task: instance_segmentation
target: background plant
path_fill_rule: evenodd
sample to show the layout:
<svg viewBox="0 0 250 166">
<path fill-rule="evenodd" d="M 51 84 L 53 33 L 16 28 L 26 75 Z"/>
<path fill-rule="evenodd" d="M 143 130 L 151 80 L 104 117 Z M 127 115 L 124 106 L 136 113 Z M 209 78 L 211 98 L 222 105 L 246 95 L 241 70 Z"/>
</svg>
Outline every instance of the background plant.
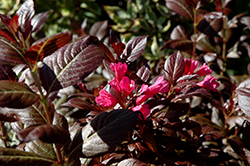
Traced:
<svg viewBox="0 0 250 166">
<path fill-rule="evenodd" d="M 69 1 L 48 1 L 49 7 L 38 1 L 27 0 L 16 11 L 5 3 L 4 14 L 0 15 L 3 25 L 0 30 L 0 48 L 1 52 L 0 75 L 0 122 L 1 134 L 0 163 L 11 165 L 23 164 L 32 165 L 142 165 L 249 165 L 249 75 L 248 63 L 249 49 L 249 18 L 248 9 L 244 8 L 240 11 L 231 4 L 243 5 L 237 1 L 190 1 L 186 0 L 146 1 L 111 1 L 103 6 L 100 1 L 75 1 L 69 5 Z M 235 69 L 239 62 L 243 65 L 241 69 Z M 57 7 L 50 11 L 50 5 Z M 59 21 L 54 23 L 55 18 Z"/>
</svg>

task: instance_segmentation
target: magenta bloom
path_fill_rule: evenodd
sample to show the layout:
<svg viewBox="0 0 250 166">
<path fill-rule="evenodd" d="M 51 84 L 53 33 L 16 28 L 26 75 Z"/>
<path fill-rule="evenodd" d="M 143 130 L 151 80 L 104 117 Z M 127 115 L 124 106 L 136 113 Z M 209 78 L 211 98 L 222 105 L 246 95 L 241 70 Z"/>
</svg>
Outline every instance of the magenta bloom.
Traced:
<svg viewBox="0 0 250 166">
<path fill-rule="evenodd" d="M 99 96 L 95 98 L 96 103 L 101 106 L 106 107 L 115 106 L 117 103 L 116 99 L 109 93 L 105 90 L 103 89 L 99 91 Z"/>
<path fill-rule="evenodd" d="M 145 105 L 140 105 L 132 108 L 133 111 L 140 111 L 143 115 L 145 120 L 146 118 L 150 113 L 149 105 L 147 104 L 143 104 Z"/>
<path fill-rule="evenodd" d="M 134 81 L 129 79 L 129 78 L 125 76 L 125 78 L 124 76 L 120 82 L 120 87 L 122 91 L 125 95 L 128 95 L 134 90 L 135 86 L 135 82 Z"/>
<path fill-rule="evenodd" d="M 115 75 L 118 81 L 120 82 L 125 75 L 125 74 L 127 71 L 127 65 L 126 63 L 122 64 L 120 61 L 117 65 L 117 63 L 111 63 L 110 68 L 111 66 L 111 68 L 115 73 Z"/>
<path fill-rule="evenodd" d="M 198 67 L 198 61 L 197 61 L 190 59 L 189 60 L 185 59 L 184 58 L 185 64 L 185 70 L 183 74 L 184 75 L 189 75 L 193 74 L 194 70 Z"/>
<path fill-rule="evenodd" d="M 137 105 L 141 104 L 142 103 L 148 98 L 152 97 L 155 94 L 160 93 L 164 93 L 169 91 L 169 87 L 167 86 L 169 86 L 168 82 L 164 80 L 164 77 L 159 77 L 156 82 L 152 85 L 151 86 L 145 85 L 143 84 L 141 88 L 141 91 L 142 95 L 137 98 Z"/>
<path fill-rule="evenodd" d="M 119 83 L 116 78 L 113 78 L 109 83 L 114 90 L 115 90 L 117 94 L 120 94 L 120 88 Z"/>
<path fill-rule="evenodd" d="M 209 68 L 210 67 L 205 64 L 207 63 L 203 63 L 203 64 L 200 68 L 196 73 L 197 74 L 200 76 L 204 76 L 205 75 L 213 73 L 211 72 L 213 71 Z"/>
<path fill-rule="evenodd" d="M 218 83 L 216 78 L 212 77 L 211 75 L 207 75 L 201 82 L 197 83 L 198 86 L 205 88 L 207 88 L 213 91 L 217 91 L 217 87 L 218 88 L 220 84 Z"/>
</svg>

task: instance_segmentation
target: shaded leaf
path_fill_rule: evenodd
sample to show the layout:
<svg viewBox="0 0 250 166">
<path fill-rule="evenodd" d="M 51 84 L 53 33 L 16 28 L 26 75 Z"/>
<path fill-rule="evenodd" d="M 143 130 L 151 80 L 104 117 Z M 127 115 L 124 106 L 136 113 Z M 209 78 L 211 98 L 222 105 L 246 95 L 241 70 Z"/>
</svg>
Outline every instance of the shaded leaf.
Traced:
<svg viewBox="0 0 250 166">
<path fill-rule="evenodd" d="M 0 62 L 0 80 L 13 80 L 13 81 L 17 79 L 17 77 L 15 73 L 12 69 L 13 68 L 9 65 L 1 64 Z"/>
<path fill-rule="evenodd" d="M 197 86 L 193 87 L 187 87 L 182 90 L 180 94 L 176 95 L 174 99 L 171 100 L 171 102 L 177 102 L 177 101 L 192 97 L 193 96 L 199 96 L 203 97 L 205 96 L 207 97 L 212 95 L 205 89 Z"/>
<path fill-rule="evenodd" d="M 166 6 L 170 9 L 183 16 L 187 18 L 188 19 L 193 20 L 193 13 L 191 8 L 190 7 L 186 2 L 187 1 L 181 0 L 166 0 Z"/>
<path fill-rule="evenodd" d="M 180 77 L 183 75 L 185 69 L 185 65 L 184 58 L 180 51 L 178 51 L 174 53 L 166 60 L 164 65 L 165 75 L 166 80 L 171 84 L 175 83 L 178 79 Z"/>
<path fill-rule="evenodd" d="M 182 39 L 171 40 L 167 41 L 161 49 L 165 49 L 169 48 L 178 50 L 183 51 L 187 51 L 185 52 L 191 53 L 192 49 L 193 43 L 191 40 L 184 38 L 180 38 Z"/>
<path fill-rule="evenodd" d="M 20 108 L 28 107 L 29 106 L 36 102 L 39 98 L 39 96 L 37 95 L 28 88 L 25 84 L 18 82 L 10 81 L 6 80 L 2 80 L 1 82 L 0 80 L 0 105 L 1 107 Z"/>
<path fill-rule="evenodd" d="M 77 108 L 86 110 L 93 111 L 97 110 L 95 107 L 88 102 L 79 98 L 73 98 L 71 99 L 62 105 L 63 106 L 68 106 L 75 107 Z"/>
<path fill-rule="evenodd" d="M 54 143 L 65 142 L 69 140 L 70 138 L 69 131 L 64 128 L 60 126 L 54 125 L 44 124 L 44 125 L 29 127 L 25 129 L 18 133 L 17 134 L 17 138 L 21 141 L 28 142 L 30 141 L 39 139 L 40 140 L 47 143 Z"/>
<path fill-rule="evenodd" d="M 220 13 L 212 12 L 207 14 L 206 14 L 202 17 L 205 17 L 200 21 L 199 22 L 198 26 L 197 24 L 197 29 L 201 32 L 209 36 L 215 35 L 221 30 L 223 22 L 222 21 L 222 15 Z"/>
<path fill-rule="evenodd" d="M 219 46 L 218 45 L 214 45 L 209 39 L 209 37 L 203 34 L 199 36 L 197 40 L 196 48 L 202 51 L 207 52 L 214 52 L 219 54 L 221 50 Z"/>
<path fill-rule="evenodd" d="M 77 151 L 72 155 L 91 157 L 102 155 L 115 149 L 115 147 L 123 141 L 128 131 L 131 131 L 135 127 L 138 115 L 138 113 L 129 110 L 121 109 L 119 110 L 114 110 L 110 112 L 103 112 L 99 114 L 92 120 L 90 124 L 86 125 L 75 137 L 70 148 L 72 150 L 76 149 L 81 146 L 81 152 Z"/>
<path fill-rule="evenodd" d="M 22 59 L 23 53 L 23 52 L 19 46 L 17 44 L 10 41 L 2 37 L 0 37 L 0 51 L 1 57 L 0 55 L 0 60 L 4 62 L 12 63 L 25 64 L 25 62 L 23 58 Z"/>
<path fill-rule="evenodd" d="M 90 35 L 98 37 L 99 40 L 103 39 L 106 35 L 108 31 L 108 20 L 104 21 L 100 21 L 95 23 L 95 25 L 94 23 L 90 29 L 89 34 Z"/>
<path fill-rule="evenodd" d="M 32 166 L 36 165 L 37 166 L 48 166 L 52 165 L 54 161 L 47 158 L 42 157 L 33 153 L 21 151 L 19 150 L 7 148 L 4 148 L 0 147 L 0 164 L 3 165 L 13 166 L 18 164 L 19 165 Z"/>
<path fill-rule="evenodd" d="M 60 33 L 56 34 L 47 38 L 41 39 L 34 43 L 33 44 L 25 53 L 25 58 L 33 63 L 37 61 L 40 61 L 45 57 L 55 52 L 55 51 L 63 46 L 69 42 L 72 38 L 72 32 L 70 31 L 66 31 L 68 32 Z"/>
<path fill-rule="evenodd" d="M 75 84 L 83 79 L 96 69 L 101 63 L 104 57 L 104 53 L 102 49 L 94 44 L 98 39 L 95 37 L 87 36 L 76 42 L 66 45 L 55 52 L 51 55 L 47 57 L 43 60 L 44 64 L 41 70 L 41 76 L 42 84 L 47 91 L 52 91 L 61 89 L 62 87 L 66 87 Z"/>
<path fill-rule="evenodd" d="M 142 36 L 136 37 L 128 41 L 128 43 L 126 45 L 125 50 L 124 48 L 122 55 L 121 53 L 121 57 L 122 59 L 127 61 L 128 62 L 132 62 L 134 61 L 141 56 L 144 51 L 145 47 L 146 49 L 147 39 L 148 35 L 144 36 Z"/>
</svg>

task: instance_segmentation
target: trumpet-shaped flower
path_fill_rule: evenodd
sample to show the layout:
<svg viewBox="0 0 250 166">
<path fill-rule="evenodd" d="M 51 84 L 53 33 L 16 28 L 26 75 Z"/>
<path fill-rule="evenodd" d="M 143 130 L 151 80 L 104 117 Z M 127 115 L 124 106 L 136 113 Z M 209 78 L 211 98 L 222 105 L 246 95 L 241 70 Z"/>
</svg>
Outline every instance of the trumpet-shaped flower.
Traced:
<svg viewBox="0 0 250 166">
<path fill-rule="evenodd" d="M 142 95 L 137 98 L 137 105 L 140 105 L 142 103 L 148 98 L 152 97 L 154 94 L 159 93 L 164 93 L 169 91 L 169 87 L 167 86 L 169 86 L 168 82 L 164 80 L 164 77 L 159 77 L 156 82 L 152 85 L 150 86 L 143 84 L 140 91 L 141 91 Z"/>
<path fill-rule="evenodd" d="M 135 82 L 134 81 L 129 79 L 129 78 L 125 76 L 125 78 L 124 76 L 120 82 L 120 87 L 122 91 L 125 95 L 128 95 L 134 90 L 135 86 Z"/>
<path fill-rule="evenodd" d="M 207 63 L 203 63 L 203 64 L 200 68 L 196 73 L 197 74 L 200 76 L 204 76 L 205 75 L 213 73 L 211 72 L 213 71 L 209 68 L 210 67 L 205 64 Z"/>
<path fill-rule="evenodd" d="M 132 108 L 133 111 L 140 111 L 143 115 L 145 120 L 146 118 L 150 113 L 149 105 L 147 104 L 142 104 L 144 105 L 140 105 Z"/>
<path fill-rule="evenodd" d="M 103 89 L 99 91 L 99 96 L 95 98 L 96 103 L 101 106 L 106 107 L 115 106 L 117 104 L 117 100 L 109 93 L 105 90 Z"/>
<path fill-rule="evenodd" d="M 220 84 L 218 83 L 216 78 L 212 77 L 211 75 L 207 75 L 201 82 L 197 83 L 198 86 L 205 88 L 207 88 L 213 91 L 217 91 L 217 87 L 218 88 Z"/>
<path fill-rule="evenodd" d="M 111 68 L 115 73 L 116 79 L 120 82 L 125 75 L 125 74 L 127 71 L 127 65 L 126 63 L 122 64 L 121 62 L 117 63 L 111 63 L 110 68 L 111 66 Z"/>
<path fill-rule="evenodd" d="M 189 75 L 193 74 L 194 70 L 198 67 L 198 61 L 197 61 L 190 59 L 189 60 L 185 59 L 184 58 L 185 64 L 185 70 L 183 74 L 184 75 Z"/>
</svg>

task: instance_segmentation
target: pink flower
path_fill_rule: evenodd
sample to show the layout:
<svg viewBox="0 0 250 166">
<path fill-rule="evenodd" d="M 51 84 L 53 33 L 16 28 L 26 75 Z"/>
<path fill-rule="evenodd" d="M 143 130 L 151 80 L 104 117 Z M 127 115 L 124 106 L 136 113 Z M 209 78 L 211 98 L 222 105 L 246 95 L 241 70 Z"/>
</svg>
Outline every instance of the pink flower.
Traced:
<svg viewBox="0 0 250 166">
<path fill-rule="evenodd" d="M 160 93 L 164 93 L 169 91 L 168 82 L 164 80 L 164 77 L 159 77 L 156 82 L 152 85 L 151 86 L 145 85 L 143 84 L 141 88 L 141 93 L 143 93 L 142 95 L 137 98 L 137 103 L 136 101 L 137 105 L 138 105 L 142 103 L 148 98 L 152 97 L 155 94 Z"/>
<path fill-rule="evenodd" d="M 205 88 L 207 88 L 213 91 L 217 91 L 217 87 L 218 88 L 220 84 L 218 83 L 216 78 L 212 77 L 211 75 L 207 75 L 201 82 L 197 83 L 198 86 Z"/>
<path fill-rule="evenodd" d="M 117 63 L 111 63 L 110 68 L 111 66 L 111 68 L 115 73 L 115 75 L 118 81 L 120 82 L 125 75 L 125 74 L 127 71 L 127 65 L 126 63 L 122 64 L 120 61 L 117 65 Z"/>
<path fill-rule="evenodd" d="M 117 94 L 120 94 L 120 88 L 119 83 L 116 78 L 113 78 L 109 83 L 114 90 L 115 90 Z"/>
<path fill-rule="evenodd" d="M 207 74 L 211 74 L 212 72 L 213 71 L 209 68 L 210 67 L 205 64 L 207 63 L 203 63 L 203 64 L 200 68 L 196 73 L 197 74 L 200 76 L 207 75 Z"/>
<path fill-rule="evenodd" d="M 184 58 L 185 64 L 185 70 L 183 74 L 184 75 L 189 75 L 193 74 L 194 70 L 198 67 L 198 61 L 197 61 L 190 59 L 189 60 L 185 59 Z"/>
<path fill-rule="evenodd" d="M 96 103 L 101 106 L 106 107 L 115 106 L 117 103 L 116 99 L 109 93 L 105 90 L 103 89 L 99 91 L 99 96 L 95 98 Z"/>
<path fill-rule="evenodd" d="M 145 120 L 146 118 L 150 113 L 149 105 L 147 104 L 143 104 L 145 105 L 140 105 L 132 108 L 133 111 L 140 111 L 143 115 Z"/>
<path fill-rule="evenodd" d="M 134 90 L 135 86 L 135 82 L 134 81 L 129 79 L 129 78 L 125 76 L 125 78 L 124 76 L 120 82 L 120 87 L 122 91 L 125 95 L 128 95 Z"/>
</svg>

